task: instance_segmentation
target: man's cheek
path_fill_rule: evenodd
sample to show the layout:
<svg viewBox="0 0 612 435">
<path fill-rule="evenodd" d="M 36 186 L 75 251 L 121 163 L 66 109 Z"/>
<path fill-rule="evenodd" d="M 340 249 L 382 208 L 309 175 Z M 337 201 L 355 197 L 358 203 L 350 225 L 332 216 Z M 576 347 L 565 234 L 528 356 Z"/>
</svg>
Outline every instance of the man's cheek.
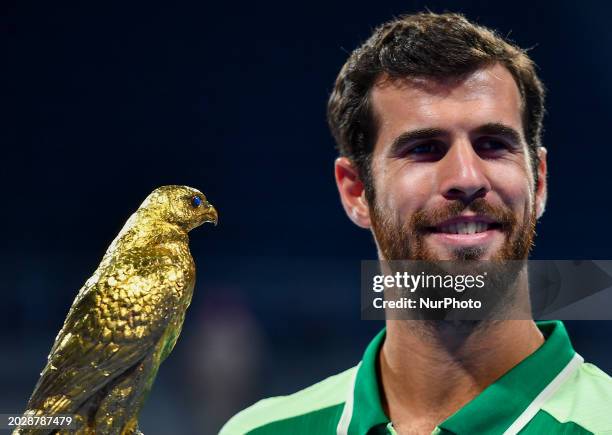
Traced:
<svg viewBox="0 0 612 435">
<path fill-rule="evenodd" d="M 522 204 L 526 202 L 533 202 L 534 197 L 533 182 L 530 183 L 528 176 L 524 169 L 518 168 L 509 169 L 509 168 L 498 169 L 498 171 L 492 179 L 492 191 L 497 193 L 505 204 Z"/>
<path fill-rule="evenodd" d="M 405 169 L 405 170 L 397 173 L 393 180 L 390 180 L 390 184 L 394 184 L 393 192 L 401 203 L 405 206 L 415 209 L 422 208 L 424 204 L 429 202 L 436 197 L 437 193 L 434 182 L 435 178 L 433 174 L 413 166 Z"/>
</svg>

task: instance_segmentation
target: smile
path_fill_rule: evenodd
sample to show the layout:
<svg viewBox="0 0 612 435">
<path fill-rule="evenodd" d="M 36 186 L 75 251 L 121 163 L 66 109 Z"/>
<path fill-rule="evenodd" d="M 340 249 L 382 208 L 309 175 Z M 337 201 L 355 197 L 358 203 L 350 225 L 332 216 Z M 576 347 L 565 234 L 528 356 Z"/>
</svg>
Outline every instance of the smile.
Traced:
<svg viewBox="0 0 612 435">
<path fill-rule="evenodd" d="M 467 234 L 465 235 L 473 234 L 482 233 L 492 229 L 499 229 L 500 225 L 496 223 L 474 222 L 459 222 L 455 223 L 438 226 L 433 228 L 433 232 L 439 233 L 456 234 Z"/>
<path fill-rule="evenodd" d="M 461 216 L 443 222 L 435 226 L 427 228 L 434 233 L 452 234 L 467 235 L 483 233 L 489 230 L 501 229 L 501 225 L 493 220 L 483 216 Z"/>
</svg>

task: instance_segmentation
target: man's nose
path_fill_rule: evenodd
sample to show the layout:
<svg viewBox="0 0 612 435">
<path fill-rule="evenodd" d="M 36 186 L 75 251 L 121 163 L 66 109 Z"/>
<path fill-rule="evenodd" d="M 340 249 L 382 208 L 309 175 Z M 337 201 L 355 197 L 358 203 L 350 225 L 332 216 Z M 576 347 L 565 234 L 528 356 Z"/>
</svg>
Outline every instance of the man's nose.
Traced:
<svg viewBox="0 0 612 435">
<path fill-rule="evenodd" d="M 439 172 L 441 193 L 446 199 L 453 200 L 460 200 L 466 204 L 468 204 L 478 198 L 484 197 L 491 188 L 486 171 L 485 163 L 481 157 L 475 151 L 470 141 L 466 140 L 459 140 L 453 143 L 446 154 L 440 162 Z"/>
</svg>

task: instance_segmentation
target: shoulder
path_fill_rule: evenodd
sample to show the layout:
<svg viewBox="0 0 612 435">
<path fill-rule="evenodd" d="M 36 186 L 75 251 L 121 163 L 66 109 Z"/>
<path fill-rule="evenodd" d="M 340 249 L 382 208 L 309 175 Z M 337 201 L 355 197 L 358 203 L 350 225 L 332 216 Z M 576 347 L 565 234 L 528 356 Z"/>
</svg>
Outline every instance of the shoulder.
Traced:
<svg viewBox="0 0 612 435">
<path fill-rule="evenodd" d="M 303 418 L 318 419 L 322 425 L 334 424 L 335 416 L 339 417 L 348 392 L 351 388 L 357 367 L 353 367 L 339 374 L 329 377 L 322 381 L 290 395 L 269 398 L 261 400 L 250 407 L 242 411 L 229 420 L 221 430 L 219 435 L 242 435 L 282 422 L 289 423 L 293 420 Z"/>
<path fill-rule="evenodd" d="M 612 378 L 593 364 L 587 363 L 582 363 L 572 376 L 563 383 L 560 387 L 542 406 L 542 410 L 546 411 L 561 423 L 573 422 L 583 427 L 593 433 L 601 433 L 612 429 L 612 390 Z"/>
</svg>

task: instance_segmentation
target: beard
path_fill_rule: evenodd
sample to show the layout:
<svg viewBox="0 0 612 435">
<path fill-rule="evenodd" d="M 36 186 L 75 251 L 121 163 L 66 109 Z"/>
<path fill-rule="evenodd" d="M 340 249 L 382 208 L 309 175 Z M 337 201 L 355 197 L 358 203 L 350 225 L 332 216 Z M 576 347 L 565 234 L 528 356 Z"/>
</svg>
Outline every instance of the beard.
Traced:
<svg viewBox="0 0 612 435">
<path fill-rule="evenodd" d="M 371 213 L 372 229 L 385 267 L 390 271 L 409 271 L 413 274 L 424 273 L 428 275 L 447 274 L 453 275 L 470 274 L 488 274 L 487 286 L 480 290 L 466 291 L 457 296 L 454 290 L 430 288 L 428 294 L 440 300 L 446 296 L 471 297 L 481 300 L 487 308 L 473 314 L 460 310 L 442 310 L 423 312 L 403 312 L 399 317 L 425 320 L 426 329 L 461 331 L 468 335 L 483 325 L 483 320 L 501 319 L 519 312 L 522 319 L 530 316 L 529 306 L 529 295 L 517 291 L 517 280 L 526 262 L 517 260 L 526 260 L 532 247 L 535 234 L 536 213 L 534 208 L 525 210 L 525 217 L 521 223 L 509 207 L 491 205 L 481 197 L 467 205 L 457 199 L 435 210 L 420 210 L 404 223 L 399 215 L 394 215 L 375 205 Z M 494 220 L 505 237 L 503 244 L 487 261 L 480 261 L 488 248 L 473 246 L 452 248 L 450 261 L 443 261 L 427 245 L 425 239 L 434 227 L 447 220 L 457 217 L 467 210 Z M 399 292 L 395 297 L 416 297 Z"/>
<path fill-rule="evenodd" d="M 371 219 L 372 229 L 383 260 L 410 260 L 433 261 L 441 260 L 426 246 L 425 239 L 431 229 L 440 223 L 458 216 L 463 212 L 468 211 L 491 218 L 499 224 L 499 229 L 505 236 L 504 245 L 491 257 L 491 261 L 516 260 L 523 260 L 527 258 L 532 247 L 535 234 L 536 213 L 535 206 L 530 210 L 526 210 L 524 222 L 518 222 L 513 212 L 507 206 L 493 206 L 481 197 L 467 205 L 459 200 L 450 201 L 448 205 L 432 210 L 420 210 L 414 213 L 407 222 L 402 222 L 401 217 L 381 208 L 374 199 L 374 205 L 371 209 Z M 451 260 L 463 261 L 478 260 L 485 254 L 485 248 L 479 247 L 459 247 L 453 249 Z"/>
</svg>

